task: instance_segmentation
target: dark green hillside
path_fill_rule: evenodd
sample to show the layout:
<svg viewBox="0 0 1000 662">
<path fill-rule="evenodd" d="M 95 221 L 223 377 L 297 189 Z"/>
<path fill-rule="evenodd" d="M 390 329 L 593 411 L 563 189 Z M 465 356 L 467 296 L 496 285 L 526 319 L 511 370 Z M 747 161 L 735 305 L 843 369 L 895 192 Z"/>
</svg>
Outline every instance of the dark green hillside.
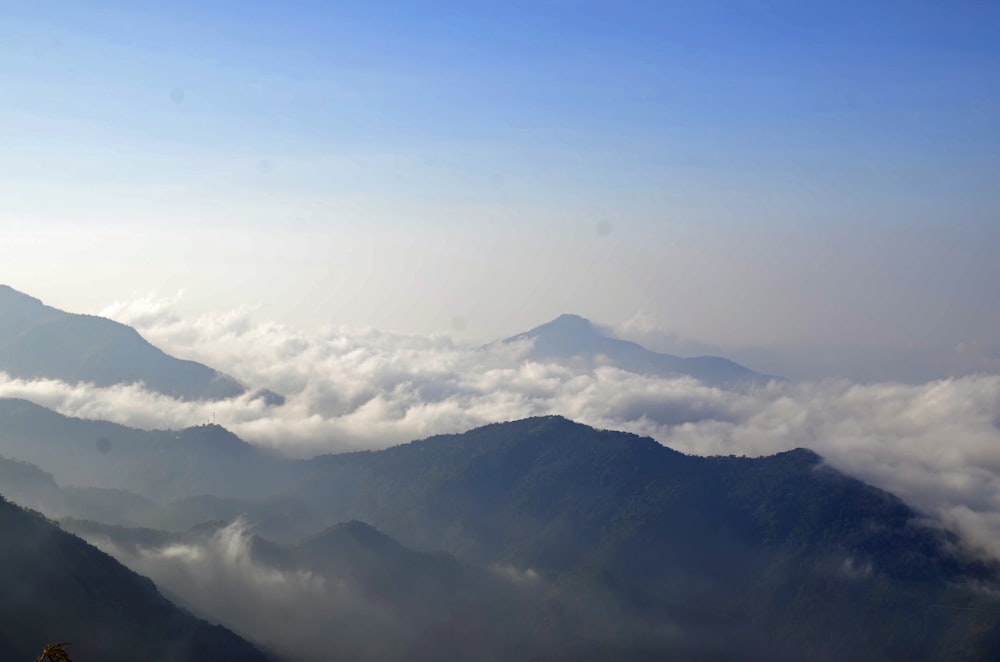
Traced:
<svg viewBox="0 0 1000 662">
<path fill-rule="evenodd" d="M 37 515 L 0 498 L 0 660 L 34 660 L 44 645 L 58 641 L 74 642 L 70 650 L 75 662 L 105 662 L 141 660 L 172 662 L 267 659 L 254 648 L 224 628 L 212 626 L 177 608 L 159 594 L 151 581 L 133 573 L 112 558 Z"/>
</svg>

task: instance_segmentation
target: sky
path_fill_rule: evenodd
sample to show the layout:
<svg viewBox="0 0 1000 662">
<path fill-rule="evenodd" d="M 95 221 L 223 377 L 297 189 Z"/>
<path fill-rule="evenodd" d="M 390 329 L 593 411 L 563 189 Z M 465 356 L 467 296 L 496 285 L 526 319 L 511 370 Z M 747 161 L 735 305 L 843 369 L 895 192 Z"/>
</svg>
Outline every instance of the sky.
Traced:
<svg viewBox="0 0 1000 662">
<path fill-rule="evenodd" d="M 259 319 L 308 327 L 350 325 L 410 334 L 446 334 L 469 344 L 512 335 L 567 312 L 577 313 L 662 351 L 725 353 L 759 370 L 789 376 L 909 381 L 996 371 L 1000 362 L 1000 130 L 1000 5 L 990 2 L 581 2 L 64 2 L 43 0 L 0 7 L 0 281 L 66 310 L 93 313 L 145 297 L 173 297 L 181 314 L 245 308 Z"/>
</svg>

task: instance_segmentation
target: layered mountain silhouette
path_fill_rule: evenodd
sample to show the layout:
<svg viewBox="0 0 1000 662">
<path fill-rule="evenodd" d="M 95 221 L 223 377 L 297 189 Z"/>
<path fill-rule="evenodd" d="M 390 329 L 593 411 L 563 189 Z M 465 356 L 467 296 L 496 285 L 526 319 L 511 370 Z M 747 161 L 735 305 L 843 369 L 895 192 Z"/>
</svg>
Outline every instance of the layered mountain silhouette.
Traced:
<svg viewBox="0 0 1000 662">
<path fill-rule="evenodd" d="M 228 630 L 202 621 L 165 600 L 150 581 L 134 573 L 115 560 L 36 514 L 0 499 L 0 660 L 34 660 L 45 645 L 61 641 L 72 641 L 69 651 L 75 662 L 109 662 L 142 659 L 163 662 L 232 660 L 265 661 L 267 657 Z"/>
<path fill-rule="evenodd" d="M 531 342 L 529 358 L 542 361 L 584 360 L 602 365 L 611 365 L 631 372 L 668 377 L 690 376 L 712 386 L 734 386 L 748 384 L 764 384 L 777 378 L 755 372 L 728 359 L 715 356 L 705 356 L 686 358 L 651 351 L 636 343 L 603 335 L 589 320 L 577 315 L 564 314 L 553 320 L 523 333 L 504 339 L 502 343 Z"/>
<path fill-rule="evenodd" d="M 52 378 L 74 383 L 85 382 L 101 386 L 142 382 L 148 389 L 185 400 L 230 398 L 244 394 L 247 389 L 231 377 L 197 362 L 178 359 L 168 355 L 145 340 L 133 328 L 101 317 L 67 313 L 45 305 L 41 301 L 0 284 L 0 370 L 12 376 L 29 379 Z M 282 397 L 264 389 L 259 394 L 271 404 L 281 404 Z"/>
</svg>

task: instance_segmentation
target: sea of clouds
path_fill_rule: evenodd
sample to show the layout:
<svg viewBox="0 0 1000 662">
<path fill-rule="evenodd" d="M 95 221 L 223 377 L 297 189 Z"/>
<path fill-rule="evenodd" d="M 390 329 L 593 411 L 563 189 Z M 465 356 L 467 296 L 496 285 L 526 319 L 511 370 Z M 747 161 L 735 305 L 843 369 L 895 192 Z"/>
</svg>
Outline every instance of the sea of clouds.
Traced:
<svg viewBox="0 0 1000 662">
<path fill-rule="evenodd" d="M 689 378 L 669 379 L 630 373 L 608 365 L 564 365 L 527 360 L 529 345 L 517 343 L 469 346 L 445 336 L 403 335 L 370 329 L 330 328 L 307 331 L 271 322 L 260 322 L 246 309 L 193 317 L 177 314 L 177 299 L 143 298 L 111 306 L 100 314 L 136 327 L 149 341 L 175 356 L 200 361 L 231 375 L 253 388 L 268 388 L 287 396 L 285 406 L 270 406 L 252 394 L 220 402 L 182 402 L 146 390 L 139 384 L 103 388 L 50 380 L 19 380 L 0 374 L 0 397 L 21 397 L 71 416 L 105 419 L 140 428 L 179 428 L 215 420 L 250 442 L 298 456 L 387 446 L 439 433 L 460 432 L 487 423 L 555 413 L 589 425 L 647 435 L 679 451 L 697 454 L 763 455 L 798 447 L 812 448 L 836 468 L 888 490 L 965 535 L 968 540 L 1000 557 L 1000 374 L 982 374 L 918 384 L 858 383 L 842 380 L 779 382 L 735 391 L 709 387 Z"/>
</svg>

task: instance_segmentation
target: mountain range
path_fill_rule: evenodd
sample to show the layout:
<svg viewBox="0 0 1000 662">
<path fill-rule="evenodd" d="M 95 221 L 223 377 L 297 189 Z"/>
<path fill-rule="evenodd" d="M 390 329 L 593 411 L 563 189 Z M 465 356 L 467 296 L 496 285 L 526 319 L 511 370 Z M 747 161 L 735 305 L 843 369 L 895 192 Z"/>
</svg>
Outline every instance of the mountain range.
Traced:
<svg viewBox="0 0 1000 662">
<path fill-rule="evenodd" d="M 439 435 L 380 450 L 291 459 L 260 450 L 219 425 L 205 425 L 177 430 L 139 430 L 108 422 L 70 418 L 24 400 L 0 399 L 0 494 L 61 520 L 63 527 L 5 501 L 0 504 L 0 650 L 7 659 L 26 658 L 53 640 L 73 640 L 81 659 L 126 659 L 148 637 L 151 659 L 247 659 L 308 660 L 312 659 L 639 660 L 1000 660 L 1000 564 L 896 497 L 831 468 L 818 454 L 802 447 L 767 457 L 701 457 L 682 454 L 646 437 L 585 426 L 555 415 L 489 424 L 460 434 Z M 137 381 L 181 399 L 230 397 L 246 388 L 205 366 L 170 358 L 123 324 L 59 312 L 5 287 L 0 290 L 0 368 L 9 374 L 107 384 Z M 691 377 L 713 386 L 740 388 L 773 380 L 719 357 L 677 358 L 606 336 L 584 318 L 568 315 L 502 342 L 527 344 L 528 359 L 611 366 L 637 373 Z M 156 588 L 71 532 L 157 582 Z"/>
</svg>

